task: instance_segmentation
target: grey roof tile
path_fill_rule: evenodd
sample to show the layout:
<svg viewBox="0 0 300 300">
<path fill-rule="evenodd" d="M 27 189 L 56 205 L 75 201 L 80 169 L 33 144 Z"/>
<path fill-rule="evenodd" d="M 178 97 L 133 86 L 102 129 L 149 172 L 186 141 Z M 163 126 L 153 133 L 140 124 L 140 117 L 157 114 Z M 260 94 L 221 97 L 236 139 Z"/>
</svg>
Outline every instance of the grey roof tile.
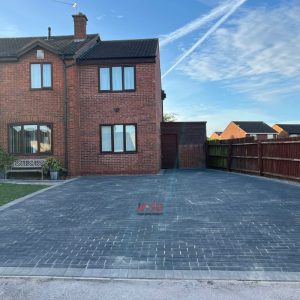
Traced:
<svg viewBox="0 0 300 300">
<path fill-rule="evenodd" d="M 105 59 L 128 58 L 145 58 L 156 57 L 158 45 L 158 39 L 141 39 L 137 40 L 126 40 L 104 41 L 100 41 L 92 48 L 81 56 L 79 60 L 88 60 Z"/>
<path fill-rule="evenodd" d="M 276 134 L 277 132 L 271 127 L 265 123 L 261 121 L 232 121 L 247 133 L 259 133 L 272 134 Z"/>
<path fill-rule="evenodd" d="M 300 134 L 300 124 L 275 124 L 277 125 L 287 132 L 289 134 Z"/>
<path fill-rule="evenodd" d="M 63 36 L 53 36 L 48 40 L 46 36 L 36 37 L 29 37 L 7 38 L 0 38 L 0 57 L 17 57 L 21 49 L 22 49 L 31 43 L 36 40 L 40 40 L 56 50 L 58 52 L 62 54 L 69 55 L 73 55 L 83 46 L 90 41 L 98 36 L 97 34 L 89 34 L 86 40 L 76 42 L 73 35 Z"/>
</svg>

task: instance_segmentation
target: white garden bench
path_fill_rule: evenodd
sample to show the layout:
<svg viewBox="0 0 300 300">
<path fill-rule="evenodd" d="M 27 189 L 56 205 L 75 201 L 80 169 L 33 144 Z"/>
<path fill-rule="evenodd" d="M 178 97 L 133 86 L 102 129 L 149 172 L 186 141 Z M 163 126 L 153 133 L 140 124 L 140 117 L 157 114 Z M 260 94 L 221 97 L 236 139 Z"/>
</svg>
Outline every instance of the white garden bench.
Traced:
<svg viewBox="0 0 300 300">
<path fill-rule="evenodd" d="M 12 173 L 29 173 L 27 172 L 34 173 L 41 173 L 41 178 L 43 181 L 43 164 L 44 164 L 46 160 L 44 159 L 20 159 L 15 161 L 10 169 L 5 170 L 5 179 L 7 178 L 7 174 Z"/>
</svg>

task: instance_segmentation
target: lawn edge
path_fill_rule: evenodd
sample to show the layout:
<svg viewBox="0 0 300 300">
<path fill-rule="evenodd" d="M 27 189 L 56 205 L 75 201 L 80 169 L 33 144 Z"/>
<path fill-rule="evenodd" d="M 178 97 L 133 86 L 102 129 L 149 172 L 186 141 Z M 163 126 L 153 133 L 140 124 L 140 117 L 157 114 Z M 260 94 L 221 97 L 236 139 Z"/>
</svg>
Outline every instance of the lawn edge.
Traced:
<svg viewBox="0 0 300 300">
<path fill-rule="evenodd" d="M 77 178 L 70 179 L 65 181 L 48 187 L 40 190 L 17 199 L 11 201 L 1 206 L 0 207 L 0 212 L 12 206 L 22 202 L 35 196 L 45 192 L 52 189 L 68 183 L 76 180 L 80 178 L 81 177 L 75 177 Z M 29 182 L 28 184 L 30 184 Z M 45 185 L 47 185 L 46 183 Z"/>
</svg>

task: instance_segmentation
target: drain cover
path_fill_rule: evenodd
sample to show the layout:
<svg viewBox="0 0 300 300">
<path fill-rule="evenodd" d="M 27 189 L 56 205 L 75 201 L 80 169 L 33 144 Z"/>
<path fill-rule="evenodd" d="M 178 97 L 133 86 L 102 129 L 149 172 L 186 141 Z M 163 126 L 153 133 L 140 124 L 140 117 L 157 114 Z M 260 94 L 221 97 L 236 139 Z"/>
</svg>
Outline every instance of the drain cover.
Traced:
<svg viewBox="0 0 300 300">
<path fill-rule="evenodd" d="M 163 214 L 163 210 L 164 206 L 163 203 L 151 202 L 153 203 L 149 202 L 151 203 L 139 203 L 136 211 L 138 215 L 139 214 L 144 215 Z"/>
</svg>

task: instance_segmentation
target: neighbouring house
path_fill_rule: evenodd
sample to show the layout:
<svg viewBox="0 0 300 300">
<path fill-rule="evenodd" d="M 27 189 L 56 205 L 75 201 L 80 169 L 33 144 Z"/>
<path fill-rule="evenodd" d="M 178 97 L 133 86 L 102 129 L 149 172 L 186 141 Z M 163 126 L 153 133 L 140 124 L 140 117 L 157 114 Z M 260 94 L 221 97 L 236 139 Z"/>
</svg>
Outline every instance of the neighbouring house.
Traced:
<svg viewBox="0 0 300 300">
<path fill-rule="evenodd" d="M 161 130 L 164 94 L 161 88 L 160 60 L 158 39 L 148 39 L 103 41 L 98 34 L 87 34 L 86 28 L 88 19 L 83 13 L 73 15 L 74 25 L 74 35 L 53 36 L 49 27 L 47 36 L 37 37 L 0 38 L 0 145 L 21 159 L 26 158 L 34 159 L 54 156 L 60 159 L 68 170 L 70 175 L 156 173 L 161 169 Z"/>
<path fill-rule="evenodd" d="M 221 131 L 215 131 L 217 132 L 213 132 L 210 137 L 210 140 L 219 140 L 222 133 Z"/>
<path fill-rule="evenodd" d="M 283 138 L 296 137 L 300 136 L 300 124 L 275 124 L 271 127 L 278 133 L 278 138 Z"/>
<path fill-rule="evenodd" d="M 222 133 L 220 137 L 220 139 L 224 140 L 227 139 L 235 139 L 249 137 L 254 137 L 255 140 L 259 140 L 272 139 L 277 137 L 278 133 L 271 127 L 265 123 L 261 121 L 232 121 L 225 129 Z"/>
</svg>

